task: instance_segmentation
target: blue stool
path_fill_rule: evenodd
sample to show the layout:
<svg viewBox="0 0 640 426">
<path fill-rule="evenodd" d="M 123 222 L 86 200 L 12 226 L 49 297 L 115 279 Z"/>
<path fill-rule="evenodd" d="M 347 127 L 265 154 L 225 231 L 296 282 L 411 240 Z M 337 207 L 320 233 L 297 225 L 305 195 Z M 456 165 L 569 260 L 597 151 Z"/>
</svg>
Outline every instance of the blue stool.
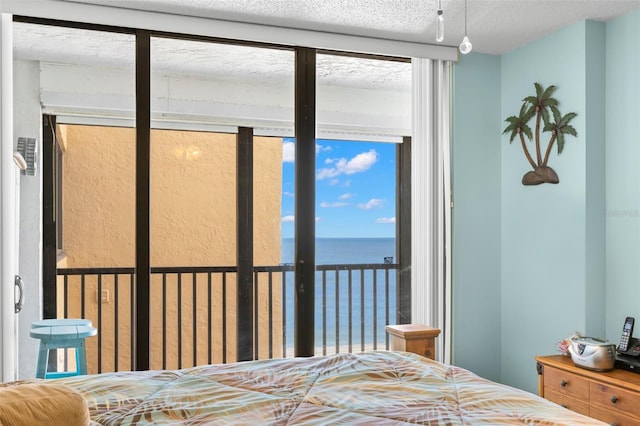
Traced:
<svg viewBox="0 0 640 426">
<path fill-rule="evenodd" d="M 47 319 L 31 322 L 31 329 L 42 327 L 71 326 L 92 326 L 92 321 L 87 319 L 73 318 L 63 318 L 59 319 Z M 75 351 L 76 362 L 76 366 L 81 364 L 80 363 L 79 351 Z"/>
<path fill-rule="evenodd" d="M 98 333 L 95 327 L 84 325 L 51 325 L 33 328 L 30 330 L 30 337 L 40 340 L 40 345 L 37 364 L 36 375 L 37 378 L 56 378 L 87 374 L 86 363 L 86 357 L 85 338 L 94 336 Z M 48 355 L 50 350 L 60 348 L 75 348 L 76 354 L 76 371 L 66 372 L 47 372 Z M 66 321 L 64 320 L 50 320 L 53 321 Z"/>
</svg>

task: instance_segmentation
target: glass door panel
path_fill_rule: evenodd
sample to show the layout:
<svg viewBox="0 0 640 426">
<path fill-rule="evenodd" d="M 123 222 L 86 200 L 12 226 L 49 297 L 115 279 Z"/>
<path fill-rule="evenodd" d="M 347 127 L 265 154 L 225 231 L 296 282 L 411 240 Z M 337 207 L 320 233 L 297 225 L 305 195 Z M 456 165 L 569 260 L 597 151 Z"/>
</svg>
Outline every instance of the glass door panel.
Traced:
<svg viewBox="0 0 640 426">
<path fill-rule="evenodd" d="M 282 172 L 281 219 L 281 264 L 284 271 L 282 277 L 282 299 L 283 317 L 282 321 L 283 327 L 283 356 L 290 357 L 294 355 L 294 302 L 295 298 L 294 285 L 294 279 L 295 239 L 295 163 L 295 138 L 283 138 L 282 143 Z"/>
<path fill-rule="evenodd" d="M 293 355 L 293 320 L 294 316 L 293 299 L 294 279 L 292 266 L 293 246 L 292 242 L 293 198 L 292 182 L 284 180 L 283 169 L 291 166 L 292 159 L 288 150 L 293 143 L 286 139 L 275 137 L 254 137 L 253 180 L 254 184 L 253 221 L 253 261 L 255 266 L 256 326 L 257 333 L 256 350 L 258 358 L 275 358 Z"/>
<path fill-rule="evenodd" d="M 151 199 L 151 368 L 181 368 L 206 363 L 236 361 L 240 337 L 237 333 L 238 321 L 247 319 L 256 332 L 244 337 L 252 346 L 250 357 L 256 357 L 278 340 L 269 334 L 281 334 L 281 325 L 268 317 L 280 317 L 278 301 L 267 292 L 279 292 L 279 283 L 265 279 L 264 289 L 255 287 L 253 266 L 278 266 L 280 262 L 280 201 L 281 135 L 291 131 L 293 114 L 292 89 L 293 54 L 286 51 L 181 39 L 151 38 L 152 74 Z M 248 276 L 252 300 L 244 305 L 241 286 L 246 284 Z M 254 163 L 244 163 L 248 150 L 253 150 Z M 244 257 L 248 246 L 254 252 L 251 258 Z M 253 234 L 245 224 L 249 217 L 253 226 Z M 252 192 L 251 203 L 247 204 L 244 196 Z M 253 173 L 254 179 L 247 183 L 248 171 Z M 260 135 L 278 135 L 267 139 Z"/>
<path fill-rule="evenodd" d="M 153 130 L 151 134 L 151 271 L 151 348 L 150 361 L 152 368 L 181 368 L 187 366 L 222 361 L 222 322 L 215 317 L 228 309 L 222 299 L 224 292 L 230 293 L 234 282 L 236 216 L 235 201 L 235 136 L 231 134 L 168 130 Z"/>
<path fill-rule="evenodd" d="M 57 263 L 54 267 L 58 282 L 47 276 L 44 280 L 45 317 L 89 319 L 98 330 L 97 336 L 87 339 L 87 370 L 91 373 L 133 369 L 133 347 L 131 330 L 135 328 L 132 308 L 135 258 L 135 133 L 132 126 L 135 115 L 135 41 L 134 35 L 15 22 L 14 27 L 15 63 L 15 81 L 22 91 L 16 102 L 16 123 L 26 135 L 37 135 L 42 125 L 42 111 L 46 114 L 43 143 L 52 139 L 52 146 L 38 149 L 38 154 L 48 152 L 52 175 L 42 177 L 46 202 L 53 201 L 52 221 L 46 226 L 54 228 Z M 75 357 L 62 355 L 60 350 L 55 363 L 57 369 L 74 368 Z M 37 103 L 34 117 L 27 106 L 35 92 Z M 45 256 L 45 270 L 49 269 L 49 257 Z M 53 299 L 56 305 L 51 310 L 47 305 Z"/>
<path fill-rule="evenodd" d="M 133 366 L 132 359 L 134 319 L 133 315 L 135 246 L 135 129 L 110 127 L 59 124 L 58 136 L 64 145 L 62 168 L 64 172 L 62 183 L 63 255 L 59 261 L 58 295 L 59 317 L 90 319 L 99 330 L 95 339 L 87 339 L 87 366 L 89 373 L 125 370 L 131 370 Z M 78 272 L 67 275 L 63 268 L 69 268 Z"/>
<path fill-rule="evenodd" d="M 382 349 L 387 347 L 385 324 L 395 323 L 398 312 L 396 277 L 398 271 L 396 223 L 397 211 L 397 146 L 411 131 L 411 65 L 407 62 L 319 54 L 317 61 L 317 101 L 316 194 L 316 291 L 315 318 L 316 354 Z"/>
</svg>

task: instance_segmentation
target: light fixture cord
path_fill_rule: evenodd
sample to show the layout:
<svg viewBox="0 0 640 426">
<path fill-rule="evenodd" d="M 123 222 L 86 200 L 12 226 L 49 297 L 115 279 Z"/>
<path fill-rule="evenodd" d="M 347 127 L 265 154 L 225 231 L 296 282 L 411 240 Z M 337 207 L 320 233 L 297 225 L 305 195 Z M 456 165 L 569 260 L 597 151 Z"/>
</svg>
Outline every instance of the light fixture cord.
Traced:
<svg viewBox="0 0 640 426">
<path fill-rule="evenodd" d="M 467 36 L 468 35 L 467 30 L 467 0 L 465 0 L 465 32 L 465 36 Z"/>
</svg>

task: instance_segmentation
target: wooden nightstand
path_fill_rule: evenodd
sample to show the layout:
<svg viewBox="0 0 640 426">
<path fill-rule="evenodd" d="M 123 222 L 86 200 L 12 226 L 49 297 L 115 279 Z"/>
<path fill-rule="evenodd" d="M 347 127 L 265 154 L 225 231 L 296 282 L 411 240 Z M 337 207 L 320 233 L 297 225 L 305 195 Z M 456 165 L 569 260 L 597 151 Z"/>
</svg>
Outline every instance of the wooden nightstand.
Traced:
<svg viewBox="0 0 640 426">
<path fill-rule="evenodd" d="M 396 351 L 412 352 L 431 359 L 435 359 L 435 339 L 440 333 L 440 329 L 433 328 L 418 324 L 406 324 L 402 325 L 386 325 L 386 332 L 391 336 L 390 349 Z"/>
<path fill-rule="evenodd" d="M 640 373 L 617 369 L 606 372 L 595 372 L 575 366 L 570 357 L 559 355 L 536 357 L 539 380 L 539 395 L 572 410 L 617 426 L 640 425 Z"/>
</svg>

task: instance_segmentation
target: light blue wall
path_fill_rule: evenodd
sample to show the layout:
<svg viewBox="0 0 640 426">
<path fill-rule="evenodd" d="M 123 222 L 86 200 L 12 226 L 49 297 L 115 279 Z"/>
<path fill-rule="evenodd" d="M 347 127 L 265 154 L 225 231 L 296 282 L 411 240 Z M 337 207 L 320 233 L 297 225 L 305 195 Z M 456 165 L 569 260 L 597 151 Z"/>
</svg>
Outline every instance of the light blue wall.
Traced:
<svg viewBox="0 0 640 426">
<path fill-rule="evenodd" d="M 454 207 L 453 212 L 452 248 L 454 261 L 452 266 L 453 292 L 453 362 L 491 380 L 500 380 L 500 309 L 500 194 L 501 156 L 499 138 L 495 131 L 500 128 L 500 58 L 496 56 L 476 54 L 471 53 L 458 63 L 454 71 L 453 133 L 452 152 L 453 165 L 452 178 Z"/>
<path fill-rule="evenodd" d="M 591 21 L 586 21 L 586 109 L 587 115 L 585 139 L 586 145 L 586 254 L 586 306 L 585 331 L 590 335 L 604 338 L 606 334 L 605 330 L 606 264 L 606 233 L 605 210 L 606 206 L 605 117 L 605 83 L 606 33 L 604 24 Z"/>
<path fill-rule="evenodd" d="M 605 27 L 603 23 L 580 22 L 501 57 L 485 58 L 481 55 L 461 57 L 454 76 L 454 128 L 453 187 L 455 203 L 453 229 L 454 362 L 480 374 L 532 392 L 537 392 L 537 378 L 534 359 L 536 355 L 555 353 L 555 343 L 575 331 L 602 337 L 605 331 L 605 244 L 604 91 Z M 555 148 L 548 162 L 561 179 L 558 185 L 523 186 L 520 179 L 530 168 L 517 139 L 510 145 L 508 135 L 501 136 L 505 117 L 518 113 L 523 97 L 535 94 L 533 82 L 559 87 L 555 93 L 562 113 L 575 112 L 579 115 L 571 122 L 579 137 L 567 136 L 565 148 L 560 156 Z M 462 153 L 478 142 L 490 145 L 481 162 L 473 162 Z M 478 204 L 480 215 L 460 207 L 473 202 Z M 550 136 L 545 132 L 540 140 L 543 154 Z M 475 360 L 470 359 L 479 351 L 478 341 L 492 347 L 482 349 Z M 501 203 L 499 211 L 487 208 L 490 201 Z M 488 86 L 479 94 L 468 89 L 474 86 Z M 500 220 L 499 230 L 490 215 Z M 469 230 L 483 228 L 478 236 Z M 497 74 L 500 81 L 499 89 L 494 85 Z M 487 194 L 484 198 L 478 194 L 478 189 Z M 530 144 L 531 153 L 535 156 L 535 147 Z M 499 178 L 493 173 L 499 168 Z"/>
<path fill-rule="evenodd" d="M 606 30 L 606 223 L 606 280 L 607 284 L 606 303 L 606 333 L 608 339 L 617 343 L 625 316 L 633 316 L 637 319 L 635 337 L 640 336 L 640 52 L 640 9 L 630 14 L 607 23 Z"/>
<path fill-rule="evenodd" d="M 602 336 L 604 332 L 604 310 L 602 297 L 604 293 L 604 176 L 602 163 L 604 116 L 601 108 L 587 106 L 589 101 L 602 103 L 604 91 L 603 69 L 593 65 L 604 60 L 604 24 L 582 21 L 502 57 L 502 103 L 503 117 L 517 113 L 522 97 L 535 93 L 532 82 L 537 81 L 546 86 L 553 84 L 558 87 L 555 93 L 562 113 L 575 112 L 579 115 L 571 122 L 578 134 L 577 139 L 568 135 L 563 153 L 557 156 L 555 149 L 549 161 L 561 180 L 558 185 L 523 186 L 518 180 L 527 168 L 523 155 L 503 140 L 502 215 L 502 382 L 534 392 L 537 388 L 537 377 L 532 361 L 536 355 L 554 353 L 554 343 L 575 331 L 594 336 Z M 545 147 L 550 135 L 546 134 L 541 139 Z"/>
<path fill-rule="evenodd" d="M 546 87 L 554 83 L 558 88 L 555 93 L 562 113 L 575 112 L 579 115 L 571 122 L 578 133 L 578 138 L 567 137 L 563 153 L 558 156 L 555 149 L 548 163 L 558 174 L 561 182 L 557 185 L 523 186 L 520 181 L 523 174 L 530 169 L 519 146 L 508 144 L 507 136 L 503 136 L 502 193 L 502 382 L 534 392 L 537 388 L 537 377 L 533 361 L 535 355 L 554 353 L 554 343 L 576 330 L 590 335 L 586 321 L 590 296 L 587 281 L 587 268 L 604 270 L 604 259 L 588 259 L 586 249 L 587 235 L 587 179 L 588 135 L 586 123 L 592 120 L 602 121 L 605 117 L 587 117 L 587 34 L 592 26 L 583 21 L 537 41 L 502 57 L 502 116 L 506 117 L 518 113 L 523 97 L 535 94 L 533 83 L 539 82 Z M 541 137 L 541 145 L 545 148 L 550 137 L 548 133 Z M 604 317 L 599 321 L 603 330 Z M 599 210 L 604 211 L 604 199 Z"/>
</svg>

